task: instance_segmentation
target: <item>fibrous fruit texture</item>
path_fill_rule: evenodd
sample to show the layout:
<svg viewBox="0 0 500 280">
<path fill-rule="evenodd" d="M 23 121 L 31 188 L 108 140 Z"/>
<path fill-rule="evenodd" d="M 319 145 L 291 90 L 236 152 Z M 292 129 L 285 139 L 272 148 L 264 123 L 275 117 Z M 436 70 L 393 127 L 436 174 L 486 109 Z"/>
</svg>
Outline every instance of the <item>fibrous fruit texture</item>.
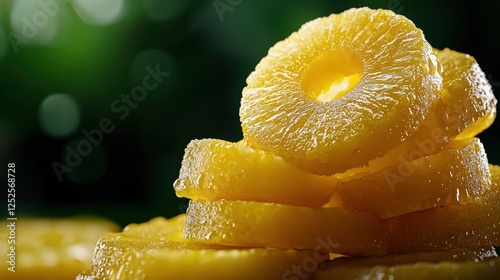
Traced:
<svg viewBox="0 0 500 280">
<path fill-rule="evenodd" d="M 192 199 L 186 213 L 170 220 L 158 218 L 139 225 L 130 225 L 123 232 L 104 234 L 97 245 L 91 272 L 80 275 L 80 280 L 121 279 L 454 279 L 498 279 L 500 263 L 493 246 L 500 246 L 500 167 L 488 163 L 486 152 L 477 135 L 491 125 L 496 115 L 496 100 L 484 74 L 472 56 L 448 49 L 440 50 L 433 49 L 420 30 L 408 19 L 391 11 L 357 8 L 308 22 L 287 38 L 273 46 L 249 76 L 242 94 L 240 111 L 243 139 L 235 143 L 214 139 L 193 140 L 188 144 L 174 188 L 177 196 Z"/>
</svg>

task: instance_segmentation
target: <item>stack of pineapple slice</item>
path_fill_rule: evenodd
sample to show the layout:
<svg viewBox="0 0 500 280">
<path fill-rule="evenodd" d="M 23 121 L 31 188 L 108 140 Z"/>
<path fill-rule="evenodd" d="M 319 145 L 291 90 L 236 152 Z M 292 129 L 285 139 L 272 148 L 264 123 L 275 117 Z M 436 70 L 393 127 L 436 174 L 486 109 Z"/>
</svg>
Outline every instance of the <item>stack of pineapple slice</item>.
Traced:
<svg viewBox="0 0 500 280">
<path fill-rule="evenodd" d="M 471 279 L 478 276 L 489 277 L 500 273 L 499 261 L 492 246 L 500 244 L 500 167 L 489 165 L 482 143 L 474 136 L 490 126 L 496 116 L 496 100 L 484 74 L 471 56 L 449 50 L 434 50 L 411 21 L 390 11 L 359 8 L 311 21 L 285 40 L 276 44 L 249 77 L 242 98 L 240 112 L 244 139 L 237 144 L 213 139 L 193 140 L 186 149 L 179 176 L 174 186 L 178 196 L 192 199 L 186 214 L 169 220 L 159 218 L 140 225 L 130 225 L 122 233 L 103 235 L 95 251 L 92 271 L 79 279 L 422 279 L 431 276 L 459 279 Z"/>
</svg>

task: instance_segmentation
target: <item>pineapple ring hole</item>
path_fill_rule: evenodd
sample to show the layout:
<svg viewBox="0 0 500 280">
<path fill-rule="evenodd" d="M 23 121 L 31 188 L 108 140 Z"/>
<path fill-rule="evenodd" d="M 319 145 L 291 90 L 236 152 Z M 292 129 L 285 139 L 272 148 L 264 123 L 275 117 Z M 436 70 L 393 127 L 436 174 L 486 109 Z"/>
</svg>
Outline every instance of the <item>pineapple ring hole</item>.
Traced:
<svg viewBox="0 0 500 280">
<path fill-rule="evenodd" d="M 302 88 L 308 97 L 315 101 L 324 102 L 334 101 L 342 97 L 351 91 L 356 86 L 363 76 L 363 62 L 360 56 L 351 52 L 345 51 L 334 51 L 320 57 L 307 66 L 302 78 Z"/>
</svg>

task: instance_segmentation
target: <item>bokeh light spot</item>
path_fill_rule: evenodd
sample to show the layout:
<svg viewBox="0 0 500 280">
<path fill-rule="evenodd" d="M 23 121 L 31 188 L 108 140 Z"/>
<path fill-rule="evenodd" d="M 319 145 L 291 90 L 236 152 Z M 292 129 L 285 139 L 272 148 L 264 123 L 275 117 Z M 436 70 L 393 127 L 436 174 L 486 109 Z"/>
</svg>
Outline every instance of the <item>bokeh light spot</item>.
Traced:
<svg viewBox="0 0 500 280">
<path fill-rule="evenodd" d="M 188 0 L 143 0 L 144 9 L 150 18 L 155 21 L 160 21 L 173 20 L 179 17 L 185 11 L 188 6 L 189 2 Z"/>
<path fill-rule="evenodd" d="M 101 178 L 106 173 L 108 166 L 108 158 L 107 153 L 101 145 L 94 145 L 88 138 L 82 137 L 77 137 L 69 142 L 65 149 L 65 165 L 66 165 L 72 168 L 72 172 L 66 172 L 65 175 L 70 181 L 80 184 L 94 182 Z M 69 159 L 72 162 L 68 162 Z"/>
<path fill-rule="evenodd" d="M 54 137 L 65 137 L 75 132 L 79 124 L 80 114 L 78 106 L 75 100 L 69 94 L 52 94 L 46 98 L 41 104 L 39 108 L 39 121 L 42 128 L 45 133 Z"/>
<path fill-rule="evenodd" d="M 109 25 L 114 23 L 120 20 L 124 13 L 124 0 L 75 0 L 72 2 L 74 8 L 76 12 L 83 21 L 89 24 L 94 25 Z"/>
<path fill-rule="evenodd" d="M 24 44 L 30 43 L 42 45 L 46 45 L 52 43 L 58 34 L 60 23 L 60 19 L 59 14 L 62 8 L 62 7 L 56 0 L 49 5 L 45 1 L 29 0 L 18 0 L 14 2 L 10 17 L 11 28 L 18 38 Z"/>
</svg>

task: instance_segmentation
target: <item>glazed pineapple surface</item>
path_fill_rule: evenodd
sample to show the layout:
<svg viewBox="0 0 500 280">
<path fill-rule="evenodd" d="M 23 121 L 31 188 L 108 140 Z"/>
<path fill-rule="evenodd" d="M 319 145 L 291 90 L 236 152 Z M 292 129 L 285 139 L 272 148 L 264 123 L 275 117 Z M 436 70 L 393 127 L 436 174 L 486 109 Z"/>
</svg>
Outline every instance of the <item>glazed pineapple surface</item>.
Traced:
<svg viewBox="0 0 500 280">
<path fill-rule="evenodd" d="M 320 245 L 320 250 L 331 253 L 344 254 L 353 256 L 384 255 L 389 252 L 389 242 L 381 221 L 371 214 L 352 212 L 338 208 L 313 208 L 267 203 L 239 201 L 191 201 L 188 210 L 184 233 L 186 238 L 208 243 L 246 246 L 253 247 L 308 249 L 314 250 Z"/>
<path fill-rule="evenodd" d="M 496 116 L 496 100 L 486 77 L 472 56 L 448 49 L 435 50 L 426 40 L 422 32 L 408 19 L 390 11 L 357 8 L 311 21 L 271 48 L 248 78 L 242 93 L 240 117 L 244 139 L 236 143 L 215 139 L 193 140 L 188 144 L 174 188 L 178 196 L 192 199 L 186 214 L 169 219 L 159 217 L 142 224 L 131 224 L 119 233 L 107 233 L 101 236 L 93 255 L 92 268 L 79 275 L 78 280 L 132 279 L 499 279 L 500 260 L 492 246 L 500 246 L 500 167 L 489 164 L 485 150 L 476 135 L 491 125 Z"/>
<path fill-rule="evenodd" d="M 155 218 L 145 223 L 128 225 L 121 233 L 109 233 L 102 236 L 97 244 L 92 263 L 91 271 L 78 275 L 77 280 L 93 280 L 116 279 L 138 280 L 149 279 L 154 280 L 175 279 L 280 279 L 282 273 L 294 265 L 298 265 L 306 258 L 317 258 L 317 262 L 322 262 L 328 258 L 327 254 L 305 250 L 300 251 L 292 250 L 275 250 L 260 248 L 242 248 L 196 243 L 182 238 L 182 230 L 185 220 L 185 215 L 180 215 L 171 219 L 166 219 L 161 217 Z"/>
<path fill-rule="evenodd" d="M 448 250 L 458 248 L 464 248 L 485 246 L 500 245 L 500 166 L 490 165 L 492 179 L 491 190 L 484 195 L 478 198 L 460 205 L 449 205 L 423 211 L 411 213 L 390 219 L 386 221 L 392 240 L 393 252 L 437 251 Z"/>
<path fill-rule="evenodd" d="M 370 161 L 368 170 L 379 170 L 390 165 L 399 164 L 403 161 L 411 161 L 421 157 L 435 153 L 456 138 L 463 139 L 475 136 L 490 126 L 495 119 L 497 102 L 486 76 L 472 56 L 447 49 L 442 50 L 436 50 L 438 61 L 442 65 L 443 89 L 437 102 L 432 106 L 430 111 L 423 123 L 415 133 L 406 139 L 398 146 L 379 158 Z"/>
<path fill-rule="evenodd" d="M 442 103 L 438 104 L 437 115 L 441 114 L 442 118 L 448 124 L 440 124 L 443 129 L 447 134 L 448 139 L 459 133 L 457 138 L 461 139 L 475 136 L 490 126 L 493 122 L 496 115 L 496 107 L 497 101 L 495 97 L 491 86 L 480 66 L 472 56 L 448 49 L 437 52 L 437 56 L 444 69 L 442 74 L 445 87 L 443 94 Z M 448 114 L 448 119 L 443 115 Z"/>
<path fill-rule="evenodd" d="M 179 177 L 174 185 L 177 195 L 191 199 L 212 200 L 224 199 L 233 200 L 247 200 L 288 204 L 294 205 L 318 207 L 324 205 L 330 198 L 337 184 L 337 179 L 333 177 L 320 176 L 306 173 L 286 161 L 281 157 L 268 152 L 247 147 L 244 143 L 232 143 L 215 139 L 193 140 L 186 148 L 180 171 Z"/>
<path fill-rule="evenodd" d="M 335 206 L 350 210 L 373 213 L 382 218 L 388 218 L 414 212 L 446 205 L 463 203 L 483 195 L 490 189 L 491 181 L 487 158 L 482 143 L 476 138 L 468 138 L 454 141 L 436 153 L 412 161 L 394 165 L 372 173 L 361 173 L 340 180 L 329 206 Z"/>
<path fill-rule="evenodd" d="M 419 29 L 408 19 L 389 11 L 360 8 L 314 20 L 305 24 L 288 38 L 272 47 L 266 57 L 262 59 L 247 79 L 247 85 L 243 90 L 240 113 L 244 139 L 253 147 L 270 151 L 282 156 L 308 172 L 318 174 L 330 174 L 341 173 L 348 169 L 365 165 L 372 159 L 382 156 L 416 131 L 428 114 L 431 107 L 439 97 L 442 87 L 441 69 L 433 50 Z"/>
</svg>

